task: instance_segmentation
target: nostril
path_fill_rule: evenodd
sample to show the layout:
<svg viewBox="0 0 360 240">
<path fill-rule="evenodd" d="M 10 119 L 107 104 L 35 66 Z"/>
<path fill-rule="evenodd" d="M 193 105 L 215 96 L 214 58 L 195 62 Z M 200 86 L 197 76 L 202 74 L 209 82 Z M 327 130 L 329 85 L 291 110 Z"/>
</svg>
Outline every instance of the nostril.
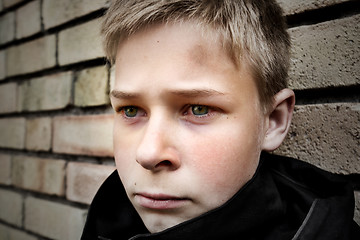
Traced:
<svg viewBox="0 0 360 240">
<path fill-rule="evenodd" d="M 168 167 L 172 165 L 171 161 L 167 160 L 163 160 L 165 161 L 162 161 L 155 166 L 155 168 L 162 167 Z"/>
</svg>

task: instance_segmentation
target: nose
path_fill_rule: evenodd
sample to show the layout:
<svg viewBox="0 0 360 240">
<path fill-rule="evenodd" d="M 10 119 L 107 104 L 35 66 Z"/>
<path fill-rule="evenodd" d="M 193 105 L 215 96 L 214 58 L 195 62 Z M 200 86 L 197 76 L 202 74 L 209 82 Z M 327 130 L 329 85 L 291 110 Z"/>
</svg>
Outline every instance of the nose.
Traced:
<svg viewBox="0 0 360 240">
<path fill-rule="evenodd" d="M 172 171 L 178 169 L 181 165 L 178 153 L 173 143 L 175 128 L 172 124 L 165 120 L 160 118 L 152 118 L 154 119 L 149 119 L 147 124 L 144 128 L 144 131 L 140 142 L 137 149 L 136 156 L 136 161 L 144 168 L 148 170 L 155 171 L 168 170 Z"/>
</svg>

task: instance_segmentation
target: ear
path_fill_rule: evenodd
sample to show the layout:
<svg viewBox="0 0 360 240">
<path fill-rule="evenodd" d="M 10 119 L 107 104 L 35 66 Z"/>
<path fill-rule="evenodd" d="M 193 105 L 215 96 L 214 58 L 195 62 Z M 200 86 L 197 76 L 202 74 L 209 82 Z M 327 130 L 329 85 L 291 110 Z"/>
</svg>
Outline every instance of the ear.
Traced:
<svg viewBox="0 0 360 240">
<path fill-rule="evenodd" d="M 266 134 L 263 141 L 262 150 L 268 151 L 272 151 L 279 147 L 281 143 L 282 143 L 288 132 L 290 125 L 294 108 L 295 102 L 295 95 L 293 91 L 289 89 L 283 89 L 274 96 L 274 102 L 273 106 L 270 110 L 267 115 L 267 125 Z"/>
</svg>

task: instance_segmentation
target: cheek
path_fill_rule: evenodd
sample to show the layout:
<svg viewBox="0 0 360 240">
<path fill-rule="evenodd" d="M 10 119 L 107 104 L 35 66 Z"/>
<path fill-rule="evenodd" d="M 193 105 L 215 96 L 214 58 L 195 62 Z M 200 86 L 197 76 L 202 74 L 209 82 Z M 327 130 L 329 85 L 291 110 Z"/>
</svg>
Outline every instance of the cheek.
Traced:
<svg viewBox="0 0 360 240">
<path fill-rule="evenodd" d="M 231 147 L 227 146 L 218 144 L 209 144 L 209 151 L 204 152 L 201 156 L 196 163 L 195 169 L 197 169 L 197 174 L 201 177 L 203 182 L 212 183 L 212 187 L 219 188 L 226 188 L 230 187 L 247 180 L 249 176 L 248 170 L 250 165 L 248 161 L 249 160 L 246 155 L 242 155 L 241 151 L 237 151 L 233 149 L 228 149 Z"/>
<path fill-rule="evenodd" d="M 127 156 L 128 156 L 135 153 L 135 151 L 134 150 L 139 140 L 138 131 L 136 131 L 130 128 L 126 128 L 126 127 L 119 123 L 114 123 L 113 134 L 113 140 L 114 154 L 119 156 L 123 158 L 127 158 Z"/>
<path fill-rule="evenodd" d="M 188 158 L 192 167 L 192 170 L 198 181 L 202 183 L 205 188 L 208 187 L 207 191 L 214 192 L 221 192 L 227 194 L 229 198 L 242 187 L 253 175 L 257 166 L 260 153 L 258 143 L 258 139 L 256 133 L 248 134 L 242 134 L 249 132 L 249 129 L 243 129 L 237 125 L 237 128 L 233 127 L 198 138 L 188 138 L 194 140 L 188 143 L 190 150 L 186 152 L 190 153 Z M 222 134 L 223 132 L 232 134 Z"/>
<path fill-rule="evenodd" d="M 131 167 L 130 161 L 132 161 L 135 157 L 135 152 L 134 147 L 136 146 L 135 143 L 136 140 L 134 135 L 130 135 L 121 130 L 120 127 L 115 124 L 114 127 L 113 134 L 113 138 L 114 154 L 116 166 L 120 175 L 121 176 L 122 176 L 128 172 L 129 172 L 129 167 Z"/>
</svg>

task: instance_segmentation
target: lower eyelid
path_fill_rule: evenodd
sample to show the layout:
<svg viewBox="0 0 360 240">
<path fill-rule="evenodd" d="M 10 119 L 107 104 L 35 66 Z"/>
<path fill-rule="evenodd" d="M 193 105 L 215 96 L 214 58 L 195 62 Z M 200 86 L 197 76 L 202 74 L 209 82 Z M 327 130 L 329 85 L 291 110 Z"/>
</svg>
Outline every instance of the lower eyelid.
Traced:
<svg viewBox="0 0 360 240">
<path fill-rule="evenodd" d="M 201 115 L 196 115 L 192 114 L 193 117 L 198 118 L 204 118 L 213 116 L 215 113 L 213 111 L 209 110 L 209 112 L 205 114 Z"/>
<path fill-rule="evenodd" d="M 218 111 L 211 108 L 210 108 L 208 113 L 204 115 L 200 115 L 188 114 L 184 116 L 184 119 L 189 122 L 192 122 L 196 124 L 199 123 L 197 124 L 205 123 L 212 120 L 212 119 L 216 118 Z"/>
</svg>

